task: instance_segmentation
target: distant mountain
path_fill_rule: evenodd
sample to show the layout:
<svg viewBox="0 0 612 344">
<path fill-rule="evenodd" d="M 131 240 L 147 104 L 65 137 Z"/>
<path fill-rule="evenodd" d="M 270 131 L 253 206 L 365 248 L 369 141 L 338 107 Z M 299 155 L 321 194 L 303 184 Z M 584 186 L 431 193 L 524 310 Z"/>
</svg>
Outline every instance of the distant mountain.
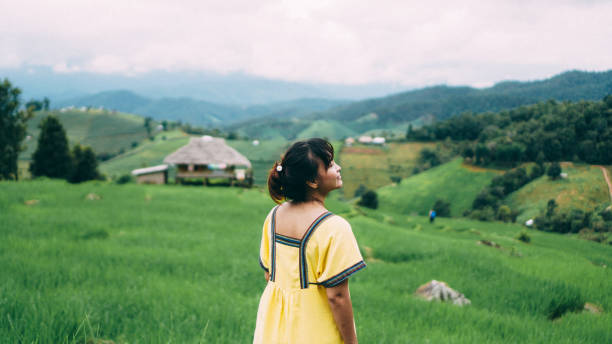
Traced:
<svg viewBox="0 0 612 344">
<path fill-rule="evenodd" d="M 109 109 L 151 117 L 158 120 L 180 120 L 194 125 L 222 127 L 235 122 L 264 116 L 270 118 L 299 117 L 318 111 L 323 111 L 335 106 L 348 103 L 346 101 L 322 99 L 301 99 L 263 105 L 241 106 L 223 105 L 185 97 L 179 98 L 171 98 L 151 99 L 127 90 L 118 90 L 97 93 L 56 102 L 52 107 L 57 108 L 72 106 L 101 107 Z"/>
<path fill-rule="evenodd" d="M 468 111 L 476 113 L 514 108 L 519 106 L 531 104 L 550 99 L 562 101 L 599 100 L 612 92 L 612 70 L 604 72 L 591 72 L 569 71 L 545 80 L 524 82 L 510 81 L 501 82 L 489 88 L 478 89 L 470 87 L 435 86 L 383 97 L 354 102 L 315 113 L 298 120 L 285 120 L 282 124 L 283 132 L 287 134 L 300 133 L 309 122 L 316 120 L 332 120 L 343 124 L 347 129 L 360 133 L 377 129 L 395 130 L 410 123 L 420 122 L 425 118 L 440 120 Z M 255 123 L 251 121 L 231 126 L 235 130 L 247 133 L 251 136 L 257 136 L 256 127 L 268 128 L 282 125 L 270 118 L 270 123 Z M 298 127 L 293 130 L 291 126 Z M 284 136 L 289 139 L 293 137 Z"/>
<path fill-rule="evenodd" d="M 49 67 L 33 66 L 26 66 L 14 69 L 0 68 L 0 79 L 7 78 L 16 86 L 22 90 L 24 99 L 49 97 L 53 103 L 81 96 L 112 90 L 128 90 L 154 99 L 165 98 L 190 98 L 218 104 L 249 105 L 282 102 L 306 98 L 347 99 L 356 100 L 387 95 L 408 88 L 392 84 L 376 84 L 354 85 L 325 84 L 287 81 L 270 79 L 240 73 L 222 74 L 210 72 L 174 72 L 158 71 L 130 76 L 111 74 L 98 74 L 83 72 L 58 73 Z"/>
</svg>

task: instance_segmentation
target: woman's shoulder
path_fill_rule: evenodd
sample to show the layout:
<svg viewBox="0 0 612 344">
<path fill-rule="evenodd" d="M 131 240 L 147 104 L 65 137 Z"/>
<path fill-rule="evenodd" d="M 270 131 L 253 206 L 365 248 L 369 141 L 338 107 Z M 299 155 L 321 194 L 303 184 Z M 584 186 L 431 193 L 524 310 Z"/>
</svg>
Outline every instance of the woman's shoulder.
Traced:
<svg viewBox="0 0 612 344">
<path fill-rule="evenodd" d="M 335 214 L 331 214 L 320 224 L 315 233 L 319 233 L 321 237 L 322 236 L 341 235 L 341 234 L 352 233 L 351 225 L 346 219 L 341 216 Z"/>
</svg>

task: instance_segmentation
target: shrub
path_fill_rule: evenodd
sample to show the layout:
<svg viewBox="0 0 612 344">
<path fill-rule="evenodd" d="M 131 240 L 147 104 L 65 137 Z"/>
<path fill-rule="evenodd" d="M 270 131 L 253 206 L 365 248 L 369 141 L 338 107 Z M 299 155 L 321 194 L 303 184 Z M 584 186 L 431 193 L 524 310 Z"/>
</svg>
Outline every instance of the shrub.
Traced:
<svg viewBox="0 0 612 344">
<path fill-rule="evenodd" d="M 356 189 L 354 193 L 354 197 L 359 197 L 361 196 L 368 190 L 366 186 L 362 184 L 360 184 L 357 189 Z"/>
<path fill-rule="evenodd" d="M 554 180 L 559 178 L 562 170 L 560 165 L 558 162 L 554 162 L 548 167 L 547 174 L 550 178 Z"/>
<path fill-rule="evenodd" d="M 436 212 L 436 216 L 445 217 L 450 217 L 451 213 L 450 207 L 450 203 L 448 201 L 441 199 L 437 199 L 434 204 L 432 209 Z"/>
<path fill-rule="evenodd" d="M 123 174 L 125 175 L 121 175 L 116 181 L 117 184 L 121 184 L 120 185 L 129 183 L 133 181 L 132 176 L 129 174 Z"/>
<path fill-rule="evenodd" d="M 401 176 L 390 176 L 390 179 L 392 183 L 399 184 L 401 182 L 402 178 Z"/>
<path fill-rule="evenodd" d="M 531 239 L 526 230 L 521 230 L 521 232 L 519 232 L 516 238 L 517 239 L 525 243 L 530 243 Z"/>
<path fill-rule="evenodd" d="M 375 191 L 371 190 L 367 190 L 361 197 L 361 198 L 357 204 L 368 208 L 375 209 L 378 207 L 378 203 L 377 194 Z"/>
</svg>

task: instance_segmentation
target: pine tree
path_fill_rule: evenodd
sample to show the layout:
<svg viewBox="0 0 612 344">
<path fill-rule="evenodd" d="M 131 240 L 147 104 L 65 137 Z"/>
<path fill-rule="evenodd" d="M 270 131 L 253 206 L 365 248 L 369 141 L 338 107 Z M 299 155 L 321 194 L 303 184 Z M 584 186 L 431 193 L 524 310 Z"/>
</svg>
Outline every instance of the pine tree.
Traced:
<svg viewBox="0 0 612 344">
<path fill-rule="evenodd" d="M 32 112 L 27 110 L 19 110 L 20 105 L 19 96 L 21 92 L 18 88 L 14 88 L 9 81 L 5 79 L 4 81 L 0 82 L 0 180 L 5 179 L 18 179 L 18 165 L 17 163 L 18 155 L 22 148 L 21 144 L 26 134 L 26 123 L 32 116 Z"/>
<path fill-rule="evenodd" d="M 68 146 L 68 142 L 65 131 L 58 118 L 54 116 L 48 116 L 41 122 L 40 127 L 41 131 L 39 136 L 37 149 L 33 155 L 33 160 L 30 166 L 30 171 L 34 177 L 43 176 L 66 179 L 71 176 L 72 160 Z"/>
<path fill-rule="evenodd" d="M 90 180 L 98 179 L 100 175 L 97 169 L 97 162 L 93 150 L 89 147 L 82 147 L 78 144 L 73 147 L 72 155 L 74 163 L 70 179 L 68 180 L 72 183 L 78 183 Z"/>
</svg>

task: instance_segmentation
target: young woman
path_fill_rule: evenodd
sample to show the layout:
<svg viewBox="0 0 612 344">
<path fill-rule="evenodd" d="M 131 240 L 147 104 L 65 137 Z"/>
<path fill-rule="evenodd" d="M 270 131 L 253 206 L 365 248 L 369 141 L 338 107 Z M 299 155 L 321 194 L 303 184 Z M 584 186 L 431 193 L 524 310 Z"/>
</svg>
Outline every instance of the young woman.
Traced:
<svg viewBox="0 0 612 344">
<path fill-rule="evenodd" d="M 276 162 L 269 174 L 268 187 L 272 199 L 279 205 L 272 209 L 264 222 L 260 252 L 260 265 L 265 271 L 265 277 L 268 282 L 260 301 L 254 338 L 254 343 L 357 343 L 355 327 L 348 283 L 348 276 L 366 267 L 349 223 L 342 218 L 327 211 L 324 202 L 329 192 L 342 186 L 341 169 L 334 161 L 334 151 L 332 145 L 324 139 L 314 138 L 294 143 L 286 152 L 280 162 Z"/>
</svg>

